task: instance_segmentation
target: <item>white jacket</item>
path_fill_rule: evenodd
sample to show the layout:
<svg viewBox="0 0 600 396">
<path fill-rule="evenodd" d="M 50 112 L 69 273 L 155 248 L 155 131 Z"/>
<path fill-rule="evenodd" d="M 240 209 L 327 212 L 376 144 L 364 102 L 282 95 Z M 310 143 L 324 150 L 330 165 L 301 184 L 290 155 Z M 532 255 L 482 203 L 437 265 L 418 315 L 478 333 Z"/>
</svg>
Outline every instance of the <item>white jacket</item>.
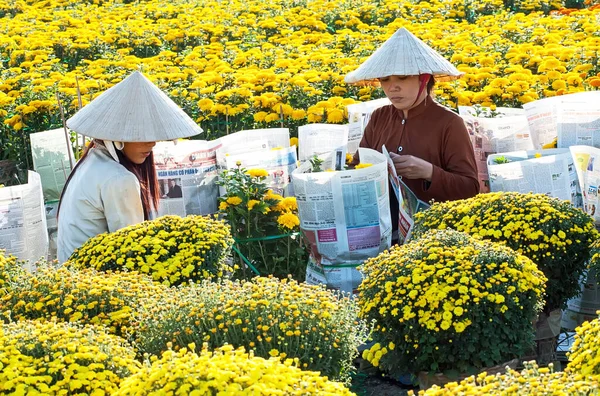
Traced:
<svg viewBox="0 0 600 396">
<path fill-rule="evenodd" d="M 75 249 L 80 247 L 90 238 L 102 233 L 115 231 L 123 227 L 144 221 L 144 216 L 140 193 L 140 185 L 136 176 L 112 158 L 104 147 L 95 147 L 90 150 L 87 157 L 74 174 L 62 198 L 58 222 L 58 241 L 57 246 L 59 263 L 65 263 Z"/>
</svg>

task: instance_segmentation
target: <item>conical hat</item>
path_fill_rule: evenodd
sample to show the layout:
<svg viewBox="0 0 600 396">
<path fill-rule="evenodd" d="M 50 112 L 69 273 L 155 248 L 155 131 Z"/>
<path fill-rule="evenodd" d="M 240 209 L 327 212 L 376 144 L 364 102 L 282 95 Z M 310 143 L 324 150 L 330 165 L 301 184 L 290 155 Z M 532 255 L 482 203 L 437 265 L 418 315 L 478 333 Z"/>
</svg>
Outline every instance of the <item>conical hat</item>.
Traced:
<svg viewBox="0 0 600 396">
<path fill-rule="evenodd" d="M 174 102 L 148 79 L 140 73 L 136 71 L 119 83 L 107 90 L 78 112 L 67 121 L 67 126 L 78 133 L 98 139 L 125 142 L 150 142 L 176 139 L 196 135 L 202 132 L 201 128 Z"/>
<path fill-rule="evenodd" d="M 357 69 L 345 76 L 345 83 L 354 83 L 365 80 L 371 80 L 394 75 L 407 76 L 426 74 L 432 74 L 440 81 L 455 79 L 464 74 L 460 72 L 447 60 L 426 44 L 411 33 L 405 28 L 401 28 L 384 43 Z"/>
</svg>

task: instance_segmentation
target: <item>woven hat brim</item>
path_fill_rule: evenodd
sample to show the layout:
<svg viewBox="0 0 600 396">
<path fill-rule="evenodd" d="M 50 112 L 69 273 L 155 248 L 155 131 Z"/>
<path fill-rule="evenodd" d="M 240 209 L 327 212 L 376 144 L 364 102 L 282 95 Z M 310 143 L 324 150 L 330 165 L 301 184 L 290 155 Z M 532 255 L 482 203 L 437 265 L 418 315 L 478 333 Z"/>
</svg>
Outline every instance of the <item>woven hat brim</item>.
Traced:
<svg viewBox="0 0 600 396">
<path fill-rule="evenodd" d="M 163 92 L 142 74 L 136 71 L 119 83 L 106 91 L 83 108 L 67 121 L 67 126 L 74 131 L 90 137 L 105 140 L 128 142 L 148 142 L 170 140 L 194 136 L 203 132 L 199 125 L 193 120 L 175 103 Z"/>
<path fill-rule="evenodd" d="M 356 83 L 362 81 L 375 80 L 379 78 L 395 75 L 409 76 L 413 75 L 432 74 L 439 81 L 447 81 L 459 78 L 464 74 L 457 69 L 446 59 L 411 33 L 406 28 L 401 28 L 385 42 L 364 62 L 354 71 L 346 75 L 345 83 Z"/>
</svg>

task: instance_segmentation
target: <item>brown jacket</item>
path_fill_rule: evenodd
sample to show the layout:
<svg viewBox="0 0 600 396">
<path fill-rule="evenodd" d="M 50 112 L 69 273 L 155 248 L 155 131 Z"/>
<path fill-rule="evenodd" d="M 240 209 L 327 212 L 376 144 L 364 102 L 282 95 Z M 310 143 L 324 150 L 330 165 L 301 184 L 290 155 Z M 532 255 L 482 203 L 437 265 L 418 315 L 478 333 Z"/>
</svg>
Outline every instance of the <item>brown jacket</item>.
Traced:
<svg viewBox="0 0 600 396">
<path fill-rule="evenodd" d="M 474 197 L 479 191 L 478 173 L 473 150 L 467 130 L 462 118 L 452 111 L 437 103 L 428 96 L 423 102 L 408 112 L 408 118 L 404 119 L 402 111 L 389 104 L 374 111 L 366 128 L 360 146 L 381 151 L 384 144 L 388 151 L 404 155 L 416 156 L 433 164 L 433 175 L 430 184 L 422 179 L 402 179 L 421 200 L 428 202 L 433 199 L 437 202 Z"/>
</svg>

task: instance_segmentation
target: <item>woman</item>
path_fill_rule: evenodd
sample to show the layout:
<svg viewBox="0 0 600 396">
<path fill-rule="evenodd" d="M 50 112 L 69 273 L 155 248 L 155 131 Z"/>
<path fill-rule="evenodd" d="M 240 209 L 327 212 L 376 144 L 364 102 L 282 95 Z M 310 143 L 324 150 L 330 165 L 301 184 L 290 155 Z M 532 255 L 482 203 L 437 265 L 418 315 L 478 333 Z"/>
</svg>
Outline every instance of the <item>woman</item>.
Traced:
<svg viewBox="0 0 600 396">
<path fill-rule="evenodd" d="M 446 80 L 460 77 L 461 73 L 445 59 L 403 27 L 389 39 L 356 70 L 346 76 L 345 81 L 351 83 L 367 80 L 378 80 L 385 94 L 392 103 L 374 111 L 365 130 L 360 146 L 382 151 L 383 144 L 389 152 L 397 172 L 409 188 L 423 201 L 445 201 L 473 197 L 480 191 L 474 153 L 466 127 L 460 116 L 435 102 L 430 95 L 435 79 Z M 398 215 L 398 203 L 390 193 L 393 217 Z"/>
<path fill-rule="evenodd" d="M 152 151 L 156 141 L 188 137 L 202 132 L 198 125 L 161 91 L 139 72 L 135 72 L 130 76 L 101 95 L 66 122 L 70 128 L 86 136 L 94 138 L 69 176 L 62 193 L 58 213 L 58 258 L 61 263 L 66 261 L 72 253 L 90 238 L 105 232 L 112 232 L 124 227 L 150 219 L 157 210 L 160 194 Z"/>
</svg>

